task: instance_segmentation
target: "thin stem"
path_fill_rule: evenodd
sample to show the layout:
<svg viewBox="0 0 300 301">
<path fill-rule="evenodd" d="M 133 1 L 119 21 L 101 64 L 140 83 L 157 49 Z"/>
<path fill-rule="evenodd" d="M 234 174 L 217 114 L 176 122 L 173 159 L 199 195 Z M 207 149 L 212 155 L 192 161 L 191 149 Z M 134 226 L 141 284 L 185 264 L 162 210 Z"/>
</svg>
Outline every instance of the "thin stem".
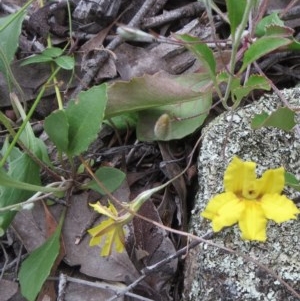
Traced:
<svg viewBox="0 0 300 301">
<path fill-rule="evenodd" d="M 12 150 L 15 146 L 19 139 L 21 134 L 25 128 L 27 123 L 28 123 L 34 112 L 44 93 L 46 88 L 56 75 L 60 69 L 60 67 L 58 67 L 52 74 L 47 81 L 42 87 L 38 95 L 33 104 L 26 117 L 23 121 L 21 126 L 20 127 L 13 140 L 10 144 L 7 151 L 6 152 L 0 162 L 0 168 L 3 167 Z"/>
<path fill-rule="evenodd" d="M 59 110 L 63 110 L 63 105 L 60 91 L 58 87 L 58 81 L 56 77 L 57 76 L 53 77 L 53 82 L 56 96 L 58 104 L 58 106 Z M 52 47 L 52 43 L 51 40 L 50 35 L 48 35 L 47 42 L 48 47 L 50 48 Z M 55 65 L 52 61 L 50 64 L 52 74 L 55 70 Z"/>
<path fill-rule="evenodd" d="M 229 77 L 227 86 L 224 98 L 222 100 L 222 105 L 223 105 L 225 109 L 229 110 L 233 109 L 227 105 L 228 100 L 231 92 L 236 62 L 236 58 L 241 39 L 245 28 L 246 28 L 250 13 L 253 6 L 254 2 L 253 0 L 247 0 L 247 2 L 243 16 L 242 20 L 240 24 L 237 28 L 235 32 L 232 37 L 232 45 L 231 56 L 229 66 Z"/>
</svg>

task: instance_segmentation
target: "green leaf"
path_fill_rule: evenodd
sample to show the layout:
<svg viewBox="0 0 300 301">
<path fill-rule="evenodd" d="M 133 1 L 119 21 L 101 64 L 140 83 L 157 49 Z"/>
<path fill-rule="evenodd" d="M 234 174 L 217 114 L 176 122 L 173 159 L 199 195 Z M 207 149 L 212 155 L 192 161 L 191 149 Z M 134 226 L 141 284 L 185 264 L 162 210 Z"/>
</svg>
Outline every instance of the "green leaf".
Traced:
<svg viewBox="0 0 300 301">
<path fill-rule="evenodd" d="M 292 42 L 291 44 L 287 46 L 288 51 L 289 50 L 296 51 L 300 51 L 300 44 L 296 39 L 292 38 L 291 37 Z"/>
<path fill-rule="evenodd" d="M 212 100 L 210 92 L 193 101 L 179 104 L 158 107 L 160 108 L 151 109 L 139 112 L 139 117 L 136 130 L 138 139 L 144 141 L 150 141 L 157 140 L 168 141 L 174 139 L 180 139 L 192 133 L 203 124 L 210 110 Z"/>
<path fill-rule="evenodd" d="M 136 127 L 137 121 L 138 118 L 137 113 L 131 112 L 133 113 L 129 113 L 120 115 L 113 117 L 108 120 L 104 120 L 104 123 L 119 130 L 120 131 L 125 131 L 129 129 L 133 129 Z"/>
<path fill-rule="evenodd" d="M 181 35 L 175 35 L 175 38 L 181 41 L 186 42 L 185 46 L 204 64 L 211 76 L 211 77 L 215 77 L 216 75 L 216 62 L 212 51 L 207 45 L 207 44 L 200 41 L 199 38 L 193 37 L 189 35 L 185 34 Z"/>
<path fill-rule="evenodd" d="M 75 66 L 75 62 L 74 58 L 70 56 L 64 56 L 66 55 L 58 57 L 53 61 L 55 61 L 57 65 L 63 69 L 68 70 L 72 70 Z"/>
<path fill-rule="evenodd" d="M 284 22 L 279 18 L 278 13 L 275 13 L 275 12 L 261 19 L 256 26 L 255 31 L 255 35 L 258 37 L 260 37 L 266 34 L 266 28 L 271 25 L 275 25 L 284 26 Z"/>
<path fill-rule="evenodd" d="M 12 88 L 12 83 L 20 92 L 20 88 L 12 72 L 10 65 L 13 60 L 15 53 L 17 49 L 19 40 L 19 36 L 21 32 L 21 28 L 25 13 L 25 8 L 23 8 L 16 13 L 0 19 L 0 73 L 2 72 L 4 75 L 8 85 L 8 88 L 11 92 Z"/>
<path fill-rule="evenodd" d="M 196 91 L 205 91 L 207 92 L 198 92 L 197 97 L 196 97 L 188 102 L 181 102 L 169 105 L 163 105 L 153 108 L 147 110 L 139 111 L 138 116 L 137 128 L 136 128 L 138 139 L 146 141 L 160 140 L 167 141 L 174 139 L 179 139 L 194 132 L 198 128 L 202 125 L 210 110 L 212 99 L 210 88 L 206 91 L 205 88 L 210 81 L 205 74 L 205 76 L 197 74 L 192 74 L 190 75 L 186 75 L 176 78 L 176 82 L 180 84 L 183 90 L 187 87 Z"/>
<path fill-rule="evenodd" d="M 201 97 L 201 94 L 206 93 L 205 88 L 194 90 L 193 89 L 198 81 L 209 80 L 209 76 L 206 74 L 198 74 L 184 75 L 171 78 L 161 74 L 156 74 L 154 75 L 146 75 L 142 77 L 132 79 L 131 81 L 127 82 L 122 81 L 116 82 L 109 86 L 108 91 L 108 100 L 105 112 L 105 118 L 110 118 L 114 116 L 131 112 L 135 112 L 147 109 L 170 104 L 177 104 L 192 101 Z M 189 78 L 193 78 L 194 82 L 192 85 L 186 85 L 181 82 Z"/>
<path fill-rule="evenodd" d="M 0 185 L 1 191 L 3 191 L 3 187 L 1 187 L 2 186 L 9 187 L 15 189 L 20 189 L 25 190 L 38 192 L 39 191 L 43 192 L 48 193 L 52 192 L 55 193 L 63 191 L 63 190 L 58 188 L 52 187 L 46 187 L 42 186 L 34 185 L 24 182 L 17 180 L 14 178 L 10 176 L 2 169 L 0 169 Z M 0 208 L 2 207 L 4 206 L 0 206 Z"/>
<path fill-rule="evenodd" d="M 269 115 L 265 112 L 262 113 L 257 115 L 252 119 L 251 126 L 253 129 L 257 129 L 262 127 L 263 126 L 270 126 L 275 127 L 281 129 L 285 131 L 291 131 L 294 127 L 296 125 L 295 120 L 295 112 L 285 107 L 284 108 L 280 108 L 278 109 L 274 112 Z"/>
<path fill-rule="evenodd" d="M 44 128 L 50 139 L 55 145 L 58 149 L 60 151 L 64 152 L 68 152 L 69 140 L 69 124 L 68 119 L 66 114 L 64 110 L 59 110 L 52 113 L 45 119 L 44 124 Z"/>
<path fill-rule="evenodd" d="M 300 191 L 300 184 L 299 179 L 298 181 L 294 174 L 287 172 L 285 172 L 285 185 L 289 186 L 293 188 L 298 191 Z"/>
<path fill-rule="evenodd" d="M 60 248 L 60 244 L 61 222 L 51 237 L 47 239 L 45 243 L 31 253 L 23 262 L 19 273 L 19 277 L 22 295 L 30 301 L 34 301 L 39 293 L 45 281 L 50 274 L 51 270 L 56 259 L 59 253 Z"/>
<path fill-rule="evenodd" d="M 104 112 L 107 100 L 106 89 L 106 85 L 104 84 L 99 86 L 95 86 L 87 91 L 80 93 L 78 97 L 79 99 L 75 101 L 74 100 L 70 102 L 68 107 L 63 111 L 56 111 L 49 115 L 45 120 L 45 130 L 49 136 L 49 137 L 59 150 L 65 152 L 70 156 L 78 155 L 87 149 L 91 142 L 95 140 L 100 129 L 103 120 Z"/>
<path fill-rule="evenodd" d="M 80 154 L 87 149 L 91 142 L 95 140 L 100 129 L 103 120 L 105 108 L 107 103 L 106 84 L 101 84 L 103 85 L 95 86 L 88 90 L 80 93 L 77 100 L 71 102 L 65 111 L 69 127 L 68 142 L 69 140 L 68 151 L 68 155 L 73 156 Z"/>
<path fill-rule="evenodd" d="M 14 205 L 27 199 L 34 193 L 17 186 L 15 182 L 26 182 L 22 184 L 29 186 L 27 184 L 36 185 L 40 185 L 39 167 L 29 156 L 22 152 L 19 157 L 12 161 L 9 165 L 9 169 L 7 175 L 2 169 L 0 172 L 1 198 L 0 196 L 0 208 L 2 208 L 10 205 Z M 1 220 L 0 227 L 1 229 L 6 230 L 15 216 L 16 211 L 8 211 L 0 213 Z"/>
<path fill-rule="evenodd" d="M 18 46 L 19 41 L 19 37 L 21 33 L 22 24 L 25 14 L 25 10 L 20 11 L 5 17 L 0 18 L 0 51 L 2 55 L 0 57 L 0 70 L 8 76 L 7 71 L 6 65 L 2 58 L 3 55 L 9 64 L 11 63 L 13 59 Z"/>
<path fill-rule="evenodd" d="M 266 90 L 270 90 L 272 88 L 271 87 L 268 81 L 265 77 L 258 75 L 251 75 L 247 81 L 244 85 L 245 86 L 239 86 L 232 89 L 232 94 L 234 101 L 235 102 L 239 102 L 243 99 L 242 98 L 247 96 L 250 92 L 256 89 Z"/>
<path fill-rule="evenodd" d="M 237 0 L 239 1 L 233 0 L 226 0 L 226 5 L 228 14 L 229 22 L 230 20 L 230 25 L 231 35 L 234 37 L 237 27 L 239 26 L 243 18 L 243 16 L 246 6 L 247 0 Z"/>
<path fill-rule="evenodd" d="M 21 63 L 21 66 L 23 66 L 36 63 L 39 63 L 50 62 L 54 60 L 50 57 L 45 56 L 41 54 L 39 55 L 34 55 L 27 58 Z"/>
<path fill-rule="evenodd" d="M 249 65 L 263 56 L 283 46 L 285 46 L 291 44 L 292 42 L 290 39 L 277 37 L 269 36 L 268 37 L 264 37 L 260 38 L 253 43 L 247 50 L 244 55 L 243 62 L 242 66 L 239 72 L 240 73 L 244 71 L 247 67 Z"/>
<path fill-rule="evenodd" d="M 109 167 L 100 167 L 95 173 L 95 175 L 100 182 L 111 192 L 115 190 L 121 185 L 124 180 L 126 176 L 126 174 L 119 170 L 115 168 Z M 98 192 L 103 195 L 106 195 L 106 192 L 101 188 L 95 180 L 91 180 L 90 182 L 84 185 L 84 188 L 91 189 Z"/>
<path fill-rule="evenodd" d="M 272 25 L 271 25 L 266 27 L 266 31 L 265 35 L 268 36 L 286 37 L 292 37 L 294 33 L 294 30 L 291 28 L 286 26 Z"/>
<path fill-rule="evenodd" d="M 42 53 L 43 56 L 51 58 L 55 58 L 61 56 L 63 54 L 63 50 L 61 48 L 55 47 L 49 47 L 51 48 L 46 48 Z"/>
</svg>

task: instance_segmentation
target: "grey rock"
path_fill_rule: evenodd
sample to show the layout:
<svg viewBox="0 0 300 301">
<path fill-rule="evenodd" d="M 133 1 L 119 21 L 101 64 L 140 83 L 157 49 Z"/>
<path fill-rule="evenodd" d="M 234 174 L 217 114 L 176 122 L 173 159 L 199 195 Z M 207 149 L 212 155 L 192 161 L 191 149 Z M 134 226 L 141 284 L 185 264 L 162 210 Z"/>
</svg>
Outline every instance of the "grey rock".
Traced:
<svg viewBox="0 0 300 301">
<path fill-rule="evenodd" d="M 209 201 L 215 194 L 223 192 L 223 175 L 228 164 L 235 155 L 246 161 L 253 161 L 257 163 L 257 175 L 260 176 L 266 169 L 282 167 L 300 177 L 300 137 L 296 130 L 288 133 L 271 127 L 252 130 L 250 126 L 251 119 L 254 115 L 263 111 L 270 112 L 283 105 L 276 95 L 267 95 L 256 102 L 232 112 L 223 113 L 209 124 L 204 130 L 204 137 L 198 160 L 199 180 L 199 190 L 192 215 L 190 231 L 199 236 L 203 236 L 211 228 L 210 221 L 199 216 Z M 198 247 L 190 252 L 186 261 L 185 272 L 185 286 L 183 300 L 207 301 L 230 300 L 262 300 L 285 300 L 289 301 L 300 300 L 295 297 L 269 273 L 261 269 L 252 262 L 248 262 L 243 258 L 228 253 L 202 242 Z M 244 241 L 240 239 L 240 231 L 237 225 L 224 229 L 213 236 L 213 242 L 255 258 L 262 264 L 270 268 L 298 292 L 300 292 L 300 224 L 299 219 L 277 224 L 271 221 L 268 222 L 267 232 L 268 240 L 264 243 Z M 292 106 L 299 107 L 300 103 L 300 88 L 281 91 Z M 284 193 L 292 199 L 300 196 L 299 192 L 289 188 L 285 188 Z"/>
</svg>

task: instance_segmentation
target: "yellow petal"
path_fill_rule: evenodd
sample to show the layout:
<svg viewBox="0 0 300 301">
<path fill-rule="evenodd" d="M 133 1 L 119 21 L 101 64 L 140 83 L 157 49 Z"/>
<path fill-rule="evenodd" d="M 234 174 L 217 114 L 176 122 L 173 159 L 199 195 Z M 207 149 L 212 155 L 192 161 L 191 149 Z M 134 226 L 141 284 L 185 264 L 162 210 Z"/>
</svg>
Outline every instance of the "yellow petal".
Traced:
<svg viewBox="0 0 300 301">
<path fill-rule="evenodd" d="M 231 162 L 228 166 L 224 174 L 224 183 L 225 191 L 228 192 L 230 191 L 237 194 L 242 194 L 246 199 L 250 191 L 254 191 L 255 193 L 256 187 L 256 181 L 257 181 L 255 172 L 256 164 L 253 162 L 245 162 L 238 158 L 239 157 L 234 157 Z M 250 194 L 251 199 L 252 198 Z"/>
<path fill-rule="evenodd" d="M 279 195 L 282 191 L 284 187 L 285 182 L 284 175 L 284 169 L 282 166 L 281 168 L 266 170 L 268 171 L 264 172 L 261 178 L 257 180 L 258 182 L 259 188 L 259 195 L 278 193 Z"/>
<path fill-rule="evenodd" d="M 293 202 L 286 197 L 287 196 L 276 194 L 265 194 L 261 200 L 261 205 L 263 210 L 266 217 L 267 218 L 273 220 L 278 223 L 281 223 L 288 220 L 292 219 L 296 219 L 295 215 L 300 213 L 300 211 Z"/>
<path fill-rule="evenodd" d="M 215 218 L 218 214 L 218 212 L 222 206 L 223 206 L 227 203 L 236 198 L 236 196 L 231 192 L 227 192 L 229 193 L 222 193 L 217 195 L 210 200 L 207 205 L 205 209 L 201 214 L 201 216 L 211 220 Z"/>
<path fill-rule="evenodd" d="M 101 249 L 101 256 L 110 256 L 111 252 L 114 245 L 116 251 L 121 253 L 124 250 L 125 236 L 122 223 L 118 223 L 111 219 L 103 221 L 97 226 L 87 231 L 92 237 L 89 244 L 90 246 L 101 245 Z M 104 242 L 102 245 L 100 243 Z"/>
<path fill-rule="evenodd" d="M 219 211 L 217 216 L 212 220 L 212 227 L 214 232 L 219 232 L 222 228 L 226 227 L 231 226 L 238 222 L 242 213 L 244 210 L 245 206 L 244 202 L 236 198 L 237 199 L 232 199 L 230 202 L 223 206 L 222 207 Z"/>
<path fill-rule="evenodd" d="M 259 203 L 255 201 L 245 201 L 245 209 L 240 217 L 239 224 L 242 234 L 242 239 L 246 240 L 250 240 L 265 241 L 267 237 L 266 236 L 266 228 L 267 220 L 261 207 Z"/>
<path fill-rule="evenodd" d="M 244 203 L 237 198 L 232 192 L 226 192 L 228 193 L 223 193 L 216 196 L 209 202 L 205 210 L 201 215 L 204 217 L 212 220 L 213 231 L 216 232 L 220 231 L 224 227 L 230 226 L 234 224 L 238 221 L 242 211 L 244 210 Z"/>
<path fill-rule="evenodd" d="M 120 253 L 123 252 L 124 248 L 124 244 L 125 238 L 123 230 L 123 227 L 117 227 L 113 229 L 103 237 L 104 241 L 104 243 L 101 250 L 101 256 L 110 256 L 114 245 L 116 251 Z"/>
<path fill-rule="evenodd" d="M 118 214 L 117 210 L 116 209 L 111 202 L 109 202 L 109 206 L 107 207 L 100 204 L 100 202 L 95 203 L 97 204 L 89 204 L 93 209 L 99 213 L 107 216 L 113 219 L 116 219 Z"/>
<path fill-rule="evenodd" d="M 88 230 L 88 232 L 92 237 L 90 241 L 90 246 L 94 246 L 100 244 L 102 237 L 105 233 L 108 233 L 112 229 L 117 226 L 114 220 L 110 219 L 108 219 L 103 221 L 97 226 Z"/>
</svg>

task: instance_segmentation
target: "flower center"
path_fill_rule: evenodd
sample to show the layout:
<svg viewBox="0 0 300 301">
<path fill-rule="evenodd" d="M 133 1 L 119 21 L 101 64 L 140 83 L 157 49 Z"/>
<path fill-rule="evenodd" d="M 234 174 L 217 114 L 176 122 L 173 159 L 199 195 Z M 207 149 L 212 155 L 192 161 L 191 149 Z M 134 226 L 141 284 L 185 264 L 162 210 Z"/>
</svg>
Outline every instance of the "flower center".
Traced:
<svg viewBox="0 0 300 301">
<path fill-rule="evenodd" d="M 243 187 L 242 196 L 246 199 L 251 199 L 249 200 L 257 199 L 259 194 L 259 191 L 257 191 L 255 183 L 251 182 L 253 183 L 248 183 Z"/>
</svg>

